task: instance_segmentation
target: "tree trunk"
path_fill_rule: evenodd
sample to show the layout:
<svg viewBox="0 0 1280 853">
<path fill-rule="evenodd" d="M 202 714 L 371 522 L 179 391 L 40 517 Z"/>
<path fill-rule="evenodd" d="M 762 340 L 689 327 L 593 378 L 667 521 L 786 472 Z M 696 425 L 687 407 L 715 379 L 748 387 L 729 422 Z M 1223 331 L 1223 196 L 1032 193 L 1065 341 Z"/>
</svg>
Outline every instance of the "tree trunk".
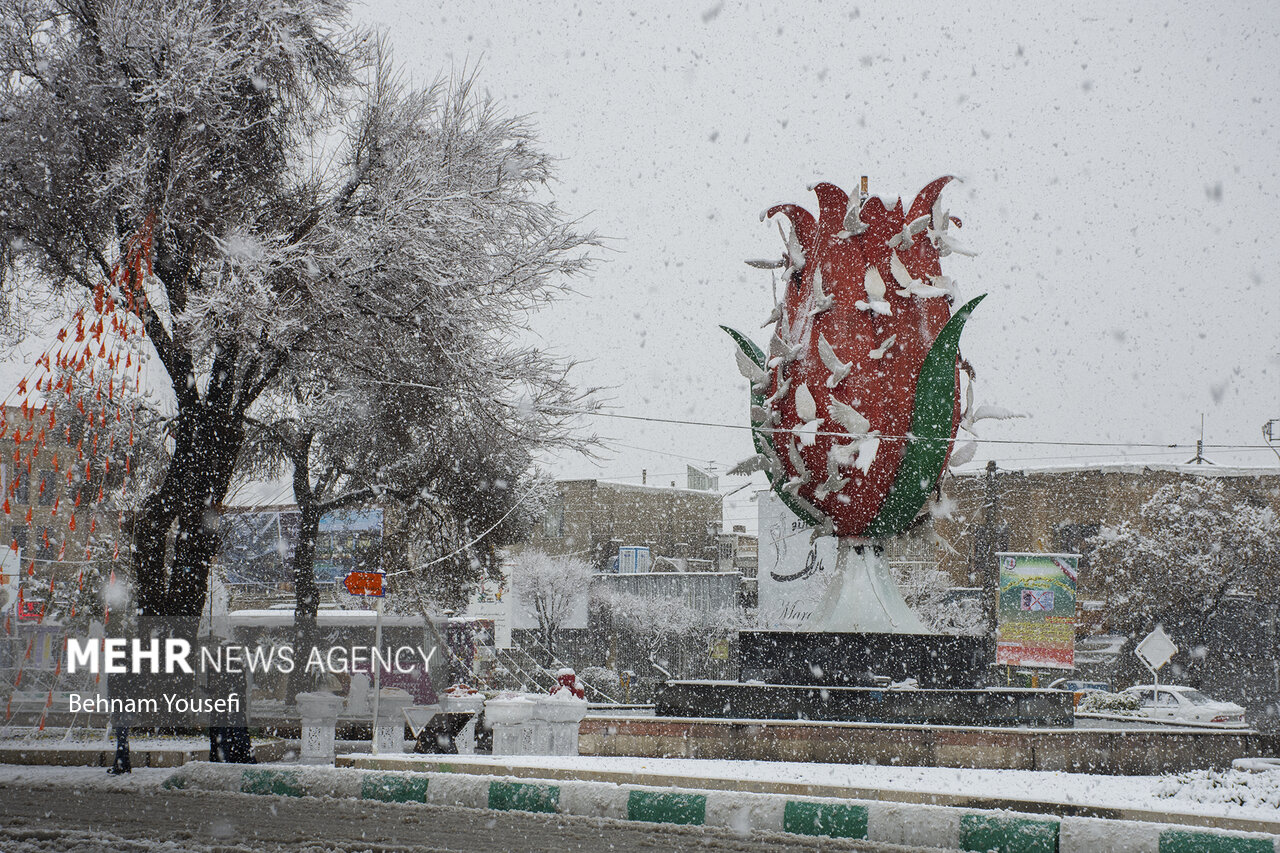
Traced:
<svg viewBox="0 0 1280 853">
<path fill-rule="evenodd" d="M 295 588 L 295 660 L 306 662 L 319 641 L 318 619 L 319 591 L 314 574 L 315 547 L 321 515 L 320 503 L 310 481 L 309 462 L 310 436 L 304 439 L 305 447 L 295 447 L 290 454 L 294 465 L 293 486 L 295 499 L 301 514 L 293 560 L 293 577 Z M 288 682 L 288 702 L 294 702 L 296 694 L 313 685 L 313 677 L 307 673 L 305 665 L 301 664 L 294 668 Z"/>
<path fill-rule="evenodd" d="M 547 624 L 544 629 L 544 643 L 546 651 L 546 662 L 544 665 L 548 668 L 554 664 L 555 660 L 555 653 L 554 649 L 555 637 L 555 625 Z"/>
<path fill-rule="evenodd" d="M 542 637 L 545 656 L 543 666 L 548 668 L 554 660 L 554 638 L 555 626 L 551 618 L 549 608 L 545 600 L 540 596 L 536 596 L 534 602 L 536 614 L 538 618 L 539 626 Z"/>
<path fill-rule="evenodd" d="M 160 487 L 145 499 L 134 524 L 132 557 L 137 583 L 140 636 L 159 635 L 195 640 L 205 602 L 210 568 L 219 547 L 218 512 L 225 498 L 244 435 L 242 424 L 229 412 L 201 399 L 179 413 L 173 424 L 174 453 Z M 176 522 L 172 567 L 166 574 L 168 536 Z"/>
</svg>

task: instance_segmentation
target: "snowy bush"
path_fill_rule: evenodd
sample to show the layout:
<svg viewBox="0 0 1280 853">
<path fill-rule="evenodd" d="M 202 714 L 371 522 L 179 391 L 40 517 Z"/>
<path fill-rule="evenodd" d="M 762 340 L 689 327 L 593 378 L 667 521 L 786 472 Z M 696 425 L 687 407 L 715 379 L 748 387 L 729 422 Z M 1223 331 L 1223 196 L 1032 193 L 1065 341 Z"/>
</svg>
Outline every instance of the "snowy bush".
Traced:
<svg viewBox="0 0 1280 853">
<path fill-rule="evenodd" d="M 971 636 L 982 634 L 986 625 L 981 602 L 975 599 L 947 600 L 953 582 L 949 575 L 933 563 L 909 562 L 891 562 L 890 567 L 894 578 L 906 602 L 929 627 L 942 634 Z"/>
<path fill-rule="evenodd" d="M 581 681 L 594 687 L 608 691 L 618 687 L 621 681 L 620 674 L 616 671 L 603 666 L 592 665 L 583 668 L 577 673 Z"/>
<path fill-rule="evenodd" d="M 705 658 L 708 643 L 713 639 L 726 637 L 747 624 L 744 614 L 734 606 L 708 610 L 695 607 L 692 602 L 681 597 L 632 593 L 604 587 L 592 589 L 592 607 L 602 620 L 617 633 L 619 650 L 629 649 L 629 661 L 618 666 L 641 667 L 640 671 L 650 668 L 659 680 L 682 674 L 690 666 L 697 665 L 690 658 Z M 640 661 L 648 661 L 648 667 L 641 666 Z"/>
<path fill-rule="evenodd" d="M 1154 792 L 1157 797 L 1200 803 L 1231 804 L 1252 808 L 1280 809 L 1280 771 L 1275 770 L 1256 772 L 1231 769 L 1223 771 L 1211 770 L 1201 770 L 1165 777 L 1158 782 Z"/>
<path fill-rule="evenodd" d="M 1086 693 L 1080 700 L 1076 708 L 1076 712 L 1087 713 L 1130 715 L 1142 715 L 1140 697 L 1130 694 L 1094 691 Z"/>
</svg>

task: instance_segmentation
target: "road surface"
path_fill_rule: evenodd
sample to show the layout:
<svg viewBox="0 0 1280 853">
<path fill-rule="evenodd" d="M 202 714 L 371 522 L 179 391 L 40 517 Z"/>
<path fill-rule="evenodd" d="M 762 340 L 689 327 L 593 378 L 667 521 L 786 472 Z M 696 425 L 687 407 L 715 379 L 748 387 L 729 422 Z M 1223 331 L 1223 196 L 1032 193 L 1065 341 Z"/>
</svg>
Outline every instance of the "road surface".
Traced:
<svg viewBox="0 0 1280 853">
<path fill-rule="evenodd" d="M 430 805 L 403 805 L 354 800 L 270 797 L 206 791 L 120 790 L 0 783 L 0 849 L 6 853 L 85 853 L 108 850 L 124 853 L 256 853 L 261 850 L 294 853 L 339 853 L 419 851 L 487 851 L 557 853 L 572 851 L 656 851 L 693 850 L 715 853 L 780 853 L 787 851 L 873 851 L 895 853 L 918 849 L 891 845 L 758 833 L 744 838 L 727 829 L 640 824 L 604 819 L 477 810 Z"/>
</svg>

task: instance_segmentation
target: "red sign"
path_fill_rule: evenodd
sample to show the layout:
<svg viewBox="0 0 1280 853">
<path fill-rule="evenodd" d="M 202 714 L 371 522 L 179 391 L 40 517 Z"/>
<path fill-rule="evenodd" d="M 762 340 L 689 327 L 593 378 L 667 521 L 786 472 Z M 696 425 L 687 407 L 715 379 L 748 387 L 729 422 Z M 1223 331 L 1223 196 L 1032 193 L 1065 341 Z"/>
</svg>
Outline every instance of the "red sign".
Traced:
<svg viewBox="0 0 1280 853">
<path fill-rule="evenodd" d="M 344 580 L 344 586 L 350 594 L 357 595 L 376 596 L 380 597 L 384 595 L 383 584 L 383 574 L 376 572 L 366 572 L 356 571 L 348 574 Z"/>
<path fill-rule="evenodd" d="M 41 615 L 41 608 L 38 602 L 26 600 L 20 600 L 18 607 L 18 621 L 23 622 L 39 622 Z"/>
</svg>

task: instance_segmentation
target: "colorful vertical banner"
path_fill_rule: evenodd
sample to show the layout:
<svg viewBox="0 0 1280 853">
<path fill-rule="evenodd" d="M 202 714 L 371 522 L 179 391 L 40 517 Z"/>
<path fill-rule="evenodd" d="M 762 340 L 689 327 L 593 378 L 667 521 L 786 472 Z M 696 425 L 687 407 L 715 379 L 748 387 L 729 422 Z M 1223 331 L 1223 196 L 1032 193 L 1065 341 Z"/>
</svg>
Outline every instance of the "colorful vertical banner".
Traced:
<svg viewBox="0 0 1280 853">
<path fill-rule="evenodd" d="M 999 569 L 998 631 L 996 658 L 997 664 L 1073 670 L 1076 609 L 1076 595 L 1079 554 L 996 553 Z"/>
</svg>

